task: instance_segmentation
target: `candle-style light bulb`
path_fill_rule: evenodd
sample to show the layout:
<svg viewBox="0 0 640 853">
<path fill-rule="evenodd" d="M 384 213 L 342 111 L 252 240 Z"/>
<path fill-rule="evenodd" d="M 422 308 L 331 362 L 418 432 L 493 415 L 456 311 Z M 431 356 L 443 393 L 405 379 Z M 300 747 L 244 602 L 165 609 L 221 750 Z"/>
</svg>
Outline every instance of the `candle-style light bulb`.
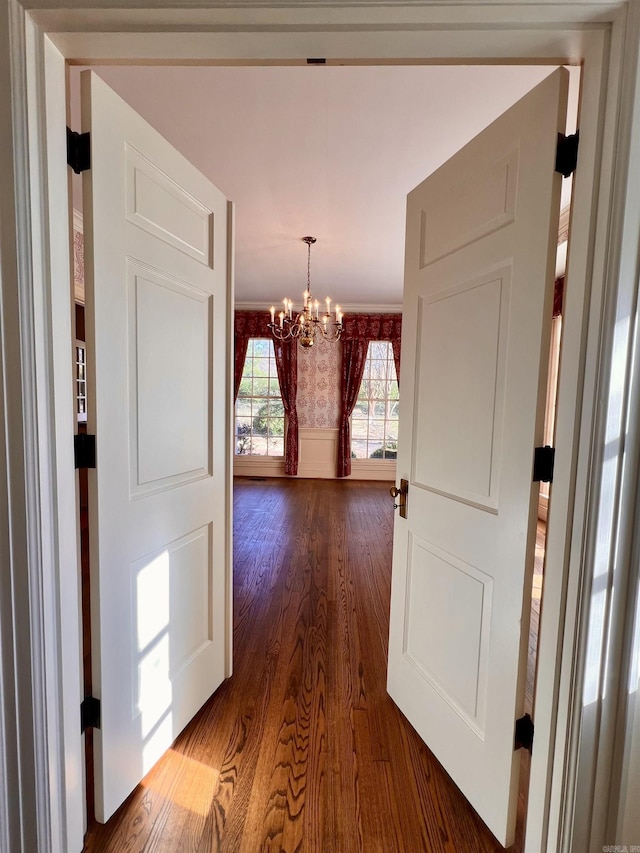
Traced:
<svg viewBox="0 0 640 853">
<path fill-rule="evenodd" d="M 280 328 L 283 329 L 284 313 L 285 312 L 281 311 L 279 312 Z"/>
<path fill-rule="evenodd" d="M 330 314 L 331 312 L 331 298 L 327 296 L 326 299 L 327 314 Z"/>
<path fill-rule="evenodd" d="M 274 323 L 275 313 L 275 307 L 272 305 L 270 308 L 271 320 L 272 325 Z"/>
<path fill-rule="evenodd" d="M 318 319 L 319 303 L 317 299 L 314 302 L 314 304 L 315 318 Z"/>
</svg>

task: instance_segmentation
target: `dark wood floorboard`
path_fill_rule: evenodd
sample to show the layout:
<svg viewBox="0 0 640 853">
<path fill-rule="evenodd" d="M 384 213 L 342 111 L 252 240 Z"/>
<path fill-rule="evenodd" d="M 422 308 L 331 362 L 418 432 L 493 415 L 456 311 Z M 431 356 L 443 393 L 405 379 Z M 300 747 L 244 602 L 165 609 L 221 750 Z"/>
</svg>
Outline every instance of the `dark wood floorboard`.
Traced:
<svg viewBox="0 0 640 853">
<path fill-rule="evenodd" d="M 171 748 L 106 825 L 90 824 L 85 852 L 124 851 L 131 853 L 198 853 L 278 851 L 316 853 L 421 853 L 485 853 L 502 849 L 385 692 L 393 515 L 388 483 L 281 479 L 258 482 L 239 480 L 235 486 L 234 609 L 235 672 L 188 725 Z M 519 824 L 521 829 L 525 788 L 523 784 Z M 521 851 L 521 840 L 511 849 Z"/>
</svg>

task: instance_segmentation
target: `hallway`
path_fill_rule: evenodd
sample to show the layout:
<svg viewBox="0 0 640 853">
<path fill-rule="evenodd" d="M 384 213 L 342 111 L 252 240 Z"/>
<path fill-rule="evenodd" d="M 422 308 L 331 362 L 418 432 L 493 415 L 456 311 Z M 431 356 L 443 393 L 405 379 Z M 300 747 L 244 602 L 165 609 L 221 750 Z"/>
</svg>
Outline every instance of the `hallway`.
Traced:
<svg viewBox="0 0 640 853">
<path fill-rule="evenodd" d="M 288 479 L 253 481 L 240 479 L 235 482 L 234 509 L 234 649 L 235 671 L 187 727 L 169 751 L 105 826 L 91 824 L 84 851 L 123 851 L 156 853 L 234 851 L 305 851 L 309 853 L 422 853 L 469 853 L 502 849 L 385 693 L 393 513 L 388 483 Z"/>
</svg>

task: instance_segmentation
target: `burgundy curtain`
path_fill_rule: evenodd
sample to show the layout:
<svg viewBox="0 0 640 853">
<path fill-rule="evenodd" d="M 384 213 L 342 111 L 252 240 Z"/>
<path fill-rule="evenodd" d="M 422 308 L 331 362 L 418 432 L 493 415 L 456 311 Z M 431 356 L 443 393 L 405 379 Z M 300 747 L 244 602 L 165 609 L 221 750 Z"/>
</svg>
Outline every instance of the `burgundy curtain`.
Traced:
<svg viewBox="0 0 640 853">
<path fill-rule="evenodd" d="M 274 345 L 277 371 L 284 409 L 287 417 L 287 426 L 285 442 L 285 473 L 289 475 L 297 475 L 298 465 L 298 421 L 296 404 L 297 394 L 297 349 L 298 345 L 296 340 L 280 341 L 274 339 Z"/>
<path fill-rule="evenodd" d="M 398 337 L 393 339 L 391 341 L 398 385 L 400 385 L 400 368 L 401 346 L 401 337 L 399 334 Z"/>
<path fill-rule="evenodd" d="M 363 375 L 368 347 L 368 341 L 365 339 L 343 340 L 342 347 L 341 404 L 341 411 L 338 440 L 337 477 L 347 477 L 351 472 L 351 448 L 349 419 L 355 405 Z"/>
<path fill-rule="evenodd" d="M 337 477 L 345 477 L 351 474 L 351 447 L 349 419 L 356 402 L 363 374 L 369 342 L 379 340 L 391 342 L 398 381 L 400 373 L 400 352 L 402 319 L 400 314 L 350 314 L 344 318 L 344 327 L 342 338 L 341 411 L 338 441 Z"/>
<path fill-rule="evenodd" d="M 553 318 L 556 318 L 562 314 L 564 291 L 565 276 L 561 276 L 555 280 L 553 307 Z"/>
<path fill-rule="evenodd" d="M 298 459 L 298 421 L 296 404 L 297 392 L 297 345 L 295 341 L 281 342 L 274 340 L 275 357 L 278 377 L 284 408 L 287 418 L 287 429 L 285 441 L 285 474 L 297 475 Z M 268 311 L 236 311 L 234 322 L 235 350 L 234 365 L 234 401 L 238 394 L 249 341 L 252 338 L 273 338 L 268 326 L 271 317 Z"/>
</svg>

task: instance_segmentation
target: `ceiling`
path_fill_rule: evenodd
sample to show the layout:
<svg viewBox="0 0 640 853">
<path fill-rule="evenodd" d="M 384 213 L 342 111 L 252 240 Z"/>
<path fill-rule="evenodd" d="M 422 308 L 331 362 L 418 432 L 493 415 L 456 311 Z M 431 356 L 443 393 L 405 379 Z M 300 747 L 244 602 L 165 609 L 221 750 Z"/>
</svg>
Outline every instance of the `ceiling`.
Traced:
<svg viewBox="0 0 640 853">
<path fill-rule="evenodd" d="M 311 255 L 311 279 L 314 296 L 323 299 L 327 294 L 344 306 L 400 305 L 402 298 L 405 202 L 407 193 L 494 119 L 551 72 L 549 66 L 482 66 L 119 67 L 101 67 L 94 70 L 120 95 L 224 192 L 236 204 L 236 303 L 277 304 L 285 294 L 299 302 L 306 285 L 306 246 L 300 239 L 307 234 L 318 238 Z M 79 128 L 79 69 L 71 68 L 72 127 Z M 82 207 L 74 189 L 74 206 Z"/>
</svg>

